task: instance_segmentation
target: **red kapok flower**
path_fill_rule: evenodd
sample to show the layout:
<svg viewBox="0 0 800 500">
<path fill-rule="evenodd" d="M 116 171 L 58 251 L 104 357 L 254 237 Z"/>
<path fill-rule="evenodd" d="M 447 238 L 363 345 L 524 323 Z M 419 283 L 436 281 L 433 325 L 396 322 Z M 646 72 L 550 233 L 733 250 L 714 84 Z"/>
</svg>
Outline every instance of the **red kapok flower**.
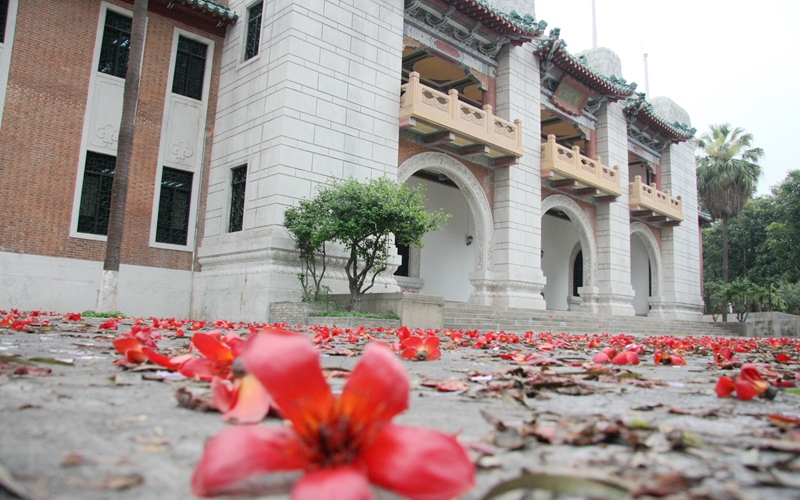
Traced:
<svg viewBox="0 0 800 500">
<path fill-rule="evenodd" d="M 139 364 L 144 362 L 148 359 L 142 350 L 142 343 L 134 337 L 120 336 L 111 341 L 118 353 L 119 353 L 125 356 L 125 360 L 129 363 Z"/>
<path fill-rule="evenodd" d="M 432 361 L 437 359 L 441 356 L 441 352 L 438 347 L 440 343 L 440 339 L 435 336 L 430 336 L 423 338 L 415 336 L 411 336 L 403 340 L 401 344 L 406 348 L 402 351 L 401 356 L 406 359 L 413 359 L 421 361 L 426 360 Z"/>
<path fill-rule="evenodd" d="M 453 437 L 434 430 L 391 424 L 391 418 L 408 408 L 410 384 L 406 372 L 389 347 L 379 343 L 371 343 L 366 348 L 362 359 L 354 369 L 340 396 L 334 397 L 322 373 L 318 352 L 306 338 L 290 332 L 259 333 L 250 341 L 243 355 L 246 368 L 260 380 L 292 427 L 249 426 L 227 428 L 209 441 L 193 475 L 192 488 L 195 494 L 209 496 L 224 493 L 243 480 L 262 473 L 305 469 L 306 473 L 294 486 L 292 499 L 372 499 L 369 482 L 410 498 L 435 500 L 452 498 L 474 485 L 474 468 L 464 449 Z"/>
<path fill-rule="evenodd" d="M 232 382 L 218 377 L 212 379 L 211 386 L 213 402 L 219 411 L 223 413 L 225 422 L 240 424 L 254 424 L 262 421 L 269 412 L 272 400 L 266 390 L 256 377 L 251 374 L 247 374 L 243 376 L 234 378 Z"/>
<path fill-rule="evenodd" d="M 753 398 L 757 396 L 763 396 L 769 399 L 773 399 L 778 391 L 766 381 L 765 382 L 753 364 L 746 363 L 741 366 L 740 375 L 735 380 L 728 377 L 721 377 L 718 381 L 715 389 L 718 397 L 725 397 L 731 394 L 735 391 L 739 399 L 745 401 Z"/>
<path fill-rule="evenodd" d="M 191 339 L 193 346 L 203 354 L 206 358 L 191 358 L 180 365 L 179 372 L 189 378 L 198 378 L 202 380 L 210 381 L 216 376 L 228 379 L 232 377 L 231 370 L 234 360 L 239 355 L 245 341 L 235 334 L 227 334 L 223 341 L 219 339 L 219 331 L 206 333 L 195 333 Z"/>
</svg>

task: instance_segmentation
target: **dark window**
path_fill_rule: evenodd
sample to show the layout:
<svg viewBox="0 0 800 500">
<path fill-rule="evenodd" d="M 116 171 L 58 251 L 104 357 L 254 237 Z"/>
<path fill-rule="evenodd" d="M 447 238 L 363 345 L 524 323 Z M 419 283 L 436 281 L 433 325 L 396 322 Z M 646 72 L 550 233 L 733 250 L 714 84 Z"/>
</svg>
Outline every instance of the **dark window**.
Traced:
<svg viewBox="0 0 800 500">
<path fill-rule="evenodd" d="M 115 157 L 92 152 L 87 152 L 79 211 L 77 231 L 83 233 L 106 235 L 108 227 L 112 186 L 115 170 Z"/>
<path fill-rule="evenodd" d="M 247 170 L 247 166 L 245 165 L 232 169 L 231 192 L 231 202 L 229 220 L 229 232 L 237 232 L 242 230 L 243 224 L 244 209 L 245 203 L 245 194 Z"/>
<path fill-rule="evenodd" d="M 402 245 L 396 244 L 397 251 L 402 260 L 401 264 L 393 275 L 407 277 L 409 276 L 409 245 Z"/>
<path fill-rule="evenodd" d="M 107 9 L 102 42 L 99 66 L 97 71 L 125 79 L 129 58 L 132 19 Z"/>
<path fill-rule="evenodd" d="M 582 250 L 578 252 L 578 253 L 575 259 L 573 270 L 573 283 L 572 285 L 573 291 L 572 295 L 576 297 L 580 297 L 578 290 L 579 287 L 583 287 L 583 261 Z"/>
<path fill-rule="evenodd" d="M 202 99 L 203 84 L 205 68 L 207 45 L 181 36 L 180 35 L 178 43 L 172 92 L 178 94 L 199 100 Z"/>
<path fill-rule="evenodd" d="M 164 167 L 162 176 L 155 242 L 180 245 L 186 245 L 188 232 L 193 173 Z"/>
<path fill-rule="evenodd" d="M 259 2 L 258 4 L 250 8 L 248 12 L 248 25 L 244 59 L 247 60 L 251 59 L 259 53 L 259 49 L 261 28 L 261 22 L 263 7 L 263 2 Z"/>
<path fill-rule="evenodd" d="M 0 0 L 0 43 L 5 43 L 5 34 L 8 12 L 9 0 Z"/>
</svg>

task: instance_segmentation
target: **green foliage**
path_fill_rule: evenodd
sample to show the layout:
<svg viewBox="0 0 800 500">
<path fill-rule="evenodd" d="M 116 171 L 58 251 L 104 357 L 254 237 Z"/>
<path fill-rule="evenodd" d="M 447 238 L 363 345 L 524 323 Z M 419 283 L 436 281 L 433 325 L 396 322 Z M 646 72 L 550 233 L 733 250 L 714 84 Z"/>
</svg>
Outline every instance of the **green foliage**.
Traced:
<svg viewBox="0 0 800 500">
<path fill-rule="evenodd" d="M 742 322 L 746 321 L 748 314 L 753 311 L 760 311 L 763 300 L 766 295 L 766 289 L 746 279 L 739 278 L 727 284 L 725 296 L 730 303 L 738 321 Z"/>
<path fill-rule="evenodd" d="M 302 301 L 307 302 L 314 302 L 318 300 L 323 292 L 321 285 L 326 269 L 326 242 L 333 238 L 330 229 L 330 219 L 323 203 L 314 203 L 318 200 L 301 200 L 297 206 L 290 207 L 284 213 L 284 225 L 287 230 L 295 239 L 295 247 L 303 264 L 303 271 L 297 275 L 303 289 Z"/>
<path fill-rule="evenodd" d="M 91 310 L 86 310 L 81 313 L 81 316 L 85 318 L 114 318 L 121 317 L 126 318 L 127 316 L 123 313 L 119 311 L 103 312 L 98 312 Z"/>
<path fill-rule="evenodd" d="M 313 312 L 309 313 L 309 317 L 351 317 L 371 319 L 376 319 L 399 320 L 399 316 L 392 311 L 389 311 L 383 314 L 349 311 L 326 311 L 324 312 Z"/>
<path fill-rule="evenodd" d="M 422 246 L 421 237 L 429 231 L 437 229 L 449 216 L 439 211 L 429 213 L 425 211 L 423 195 L 421 189 L 413 189 L 384 177 L 366 182 L 361 182 L 353 178 L 334 181 L 330 186 L 322 187 L 314 201 L 327 216 L 326 228 L 331 239 L 344 245 L 350 254 L 345 267 L 351 295 L 351 310 L 359 311 L 361 295 L 372 287 L 378 274 L 386 269 L 390 238 L 393 233 L 396 244 Z"/>
<path fill-rule="evenodd" d="M 714 219 L 722 219 L 723 229 L 722 271 L 723 281 L 728 282 L 728 225 L 729 219 L 737 216 L 755 192 L 758 179 L 761 175 L 761 168 L 757 163 L 764 153 L 761 148 L 750 148 L 753 136 L 740 128 L 731 129 L 728 123 L 720 125 L 710 125 L 711 131 L 704 134 L 697 143 L 703 153 L 697 157 L 697 188 L 702 207 L 711 214 Z"/>
<path fill-rule="evenodd" d="M 768 241 L 769 248 L 774 252 L 775 257 L 781 264 L 783 277 L 786 281 L 793 282 L 800 281 L 800 240 L 800 170 L 795 170 L 790 172 L 782 183 L 772 189 L 774 199 L 773 220 L 767 227 Z"/>
</svg>

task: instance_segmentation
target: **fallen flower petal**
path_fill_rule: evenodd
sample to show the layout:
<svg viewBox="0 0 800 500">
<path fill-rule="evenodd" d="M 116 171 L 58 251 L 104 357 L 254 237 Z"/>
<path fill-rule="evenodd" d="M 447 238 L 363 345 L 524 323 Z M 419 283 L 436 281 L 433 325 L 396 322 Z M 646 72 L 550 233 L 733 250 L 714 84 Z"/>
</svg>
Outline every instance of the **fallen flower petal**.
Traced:
<svg viewBox="0 0 800 500">
<path fill-rule="evenodd" d="M 211 387 L 213 401 L 219 411 L 223 413 L 225 422 L 240 424 L 254 424 L 262 421 L 270 411 L 272 401 L 266 390 L 254 375 L 248 374 L 241 377 L 234 378 L 233 382 L 216 377 L 212 378 Z"/>
<path fill-rule="evenodd" d="M 433 430 L 391 425 L 389 420 L 408 407 L 410 384 L 402 365 L 387 345 L 374 342 L 368 345 L 339 397 L 334 397 L 323 375 L 317 350 L 305 337 L 289 332 L 274 330 L 260 333 L 249 341 L 242 358 L 248 371 L 257 377 L 272 396 L 293 427 L 277 430 L 252 427 L 233 434 L 226 430 L 210 441 L 195 471 L 192 486 L 196 494 L 206 496 L 227 492 L 240 481 L 258 473 L 303 468 L 307 474 L 294 487 L 292 498 L 334 499 L 347 498 L 372 498 L 366 479 L 404 495 L 431 500 L 452 498 L 474 485 L 474 467 L 463 449 L 454 438 Z"/>
</svg>

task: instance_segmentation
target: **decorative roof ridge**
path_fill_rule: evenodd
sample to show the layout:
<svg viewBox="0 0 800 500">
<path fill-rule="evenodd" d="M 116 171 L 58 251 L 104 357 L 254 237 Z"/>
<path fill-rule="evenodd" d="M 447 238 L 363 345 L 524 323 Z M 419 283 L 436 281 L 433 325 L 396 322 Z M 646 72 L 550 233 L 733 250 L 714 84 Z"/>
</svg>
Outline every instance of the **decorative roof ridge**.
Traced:
<svg viewBox="0 0 800 500">
<path fill-rule="evenodd" d="M 515 10 L 508 13 L 497 8 L 488 0 L 469 0 L 472 2 L 481 6 L 493 14 L 497 15 L 516 27 L 527 32 L 534 36 L 543 34 L 548 24 L 545 20 L 541 20 L 537 22 L 534 15 L 529 13 L 522 15 Z"/>
<path fill-rule="evenodd" d="M 570 60 L 592 76 L 600 80 L 620 94 L 627 97 L 635 93 L 637 86 L 635 82 L 628 83 L 624 78 L 615 75 L 607 76 L 600 73 L 591 68 L 585 55 L 575 56 L 566 49 L 567 43 L 560 39 L 560 28 L 555 28 L 551 29 L 547 38 L 535 42 L 534 51 L 538 56 L 546 53 L 551 57 L 558 53 L 567 59 Z"/>
<path fill-rule="evenodd" d="M 624 107 L 624 112 L 630 116 L 638 117 L 642 113 L 651 120 L 673 134 L 673 136 L 682 140 L 687 140 L 694 136 L 698 129 L 677 121 L 670 123 L 664 118 L 656 112 L 654 106 L 646 98 L 645 93 L 640 92 L 628 98 Z"/>
<path fill-rule="evenodd" d="M 181 2 L 196 6 L 207 10 L 213 14 L 219 15 L 233 22 L 235 22 L 239 17 L 239 15 L 225 5 L 213 0 L 181 0 Z"/>
</svg>

